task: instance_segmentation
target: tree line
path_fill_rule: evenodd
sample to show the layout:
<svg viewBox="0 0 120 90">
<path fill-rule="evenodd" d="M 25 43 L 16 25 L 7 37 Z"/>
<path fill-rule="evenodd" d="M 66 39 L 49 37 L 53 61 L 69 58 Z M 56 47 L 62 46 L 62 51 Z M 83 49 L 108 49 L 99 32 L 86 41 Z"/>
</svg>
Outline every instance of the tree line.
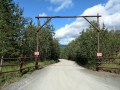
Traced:
<svg viewBox="0 0 120 90">
<path fill-rule="evenodd" d="M 24 17 L 23 15 L 24 9 L 20 8 L 18 4 L 15 4 L 13 0 L 0 0 L 0 8 L 1 6 L 0 13 L 0 57 L 4 56 L 5 57 L 13 58 L 18 57 L 22 54 L 26 56 L 33 55 L 36 50 L 36 29 L 38 28 L 35 24 L 30 17 Z M 54 30 L 55 30 L 54 26 L 50 24 L 50 22 L 49 21 L 39 32 L 39 46 L 40 58 L 41 60 L 52 59 L 57 60 L 59 57 L 60 54 L 60 58 L 64 58 L 74 60 L 80 64 L 84 65 L 89 64 L 90 64 L 96 61 L 97 47 L 97 32 L 90 24 L 86 30 L 82 30 L 80 33 L 79 37 L 74 40 L 67 45 L 66 47 L 61 49 L 61 51 L 60 52 L 60 47 L 58 39 L 54 38 Z M 110 51 L 112 52 L 116 50 L 116 48 L 120 46 L 120 30 L 109 30 L 105 27 L 104 23 L 100 31 L 100 52 L 102 52 L 103 56 L 107 56 L 108 52 Z M 94 21 L 92 21 L 93 24 L 97 26 L 97 23 Z"/>
<path fill-rule="evenodd" d="M 94 66 L 97 60 L 96 61 L 97 57 L 97 32 L 90 24 L 87 29 L 83 30 L 82 31 L 78 37 L 79 38 L 77 38 L 68 44 L 65 48 L 61 49 L 61 53 L 60 56 L 61 58 L 65 58 L 70 60 L 74 60 L 75 61 L 79 64 L 87 66 L 92 65 Z M 107 57 L 109 52 L 115 52 L 118 47 L 120 47 L 120 30 L 108 30 L 103 23 L 101 30 L 100 28 L 100 52 L 102 53 L 102 57 Z M 90 22 L 97 26 L 97 22 L 93 21 Z"/>
<path fill-rule="evenodd" d="M 1 56 L 12 58 L 19 57 L 21 53 L 22 54 L 25 56 L 34 55 L 34 53 L 36 50 L 36 31 L 38 27 L 35 24 L 30 17 L 24 17 L 23 15 L 24 9 L 20 8 L 18 4 L 15 4 L 13 0 L 0 0 L 0 8 L 1 6 L 0 13 L 0 56 L 3 57 Z M 59 39 L 54 38 L 54 30 L 55 30 L 54 26 L 50 24 L 50 22 L 44 26 L 39 32 L 39 45 L 40 59 L 43 60 L 47 60 L 45 59 L 52 60 L 57 60 L 59 58 L 60 50 L 60 46 L 58 40 Z"/>
</svg>

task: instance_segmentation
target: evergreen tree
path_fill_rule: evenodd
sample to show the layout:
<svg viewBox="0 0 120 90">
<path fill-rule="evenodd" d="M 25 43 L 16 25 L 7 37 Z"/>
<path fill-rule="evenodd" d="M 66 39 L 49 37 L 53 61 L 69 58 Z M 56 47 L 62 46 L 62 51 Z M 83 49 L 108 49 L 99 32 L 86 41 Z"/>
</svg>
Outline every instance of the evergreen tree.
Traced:
<svg viewBox="0 0 120 90">
<path fill-rule="evenodd" d="M 20 54 L 20 43 L 19 41 L 22 36 L 21 33 L 28 20 L 29 19 L 27 19 L 22 16 L 23 12 L 23 9 L 19 8 L 18 4 L 16 4 L 11 0 L 0 0 L 0 8 L 1 6 L 0 13 L 0 50 L 1 48 L 0 52 L 1 50 L 0 54 L 1 56 L 4 52 L 4 56 L 7 57 L 18 57 Z"/>
<path fill-rule="evenodd" d="M 61 52 L 61 58 L 71 59 L 76 61 L 78 63 L 84 65 L 93 65 L 95 66 L 96 61 L 97 63 L 97 46 L 98 48 L 97 43 L 97 32 L 90 24 L 89 27 L 85 30 L 81 31 L 79 37 L 75 39 L 75 41 L 70 42 Z M 120 47 L 120 30 L 116 30 L 116 31 L 106 29 L 104 23 L 103 26 L 100 31 L 100 52 L 102 52 L 103 56 L 101 57 L 108 57 L 108 53 L 111 52 L 115 52 L 116 48 Z M 93 24 L 97 26 L 97 23 L 94 21 L 92 21 Z"/>
<path fill-rule="evenodd" d="M 58 40 L 54 38 L 54 28 L 52 24 L 51 26 L 49 22 L 48 24 L 44 26 L 40 31 L 39 29 L 38 36 L 39 34 L 38 39 L 39 39 L 38 41 L 39 45 L 38 48 L 39 54 L 40 52 L 39 58 L 41 61 L 48 60 L 53 60 L 51 59 L 56 60 L 59 58 L 60 48 L 59 50 L 60 46 Z M 36 33 L 37 27 L 33 24 L 32 24 L 33 22 L 31 21 L 26 27 L 24 31 L 23 38 L 22 52 L 23 54 L 28 56 L 29 55 L 34 54 L 34 53 L 36 49 L 36 43 L 37 45 L 36 41 L 36 37 L 37 31 Z"/>
</svg>

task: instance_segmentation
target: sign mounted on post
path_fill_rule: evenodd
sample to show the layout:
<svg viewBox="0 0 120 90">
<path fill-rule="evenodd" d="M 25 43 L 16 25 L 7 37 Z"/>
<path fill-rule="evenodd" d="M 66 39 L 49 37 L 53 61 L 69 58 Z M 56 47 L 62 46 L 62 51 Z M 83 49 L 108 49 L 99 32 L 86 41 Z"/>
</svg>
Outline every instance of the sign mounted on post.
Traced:
<svg viewBox="0 0 120 90">
<path fill-rule="evenodd" d="M 34 52 L 34 55 L 39 55 L 39 52 Z"/>
<path fill-rule="evenodd" d="M 97 53 L 97 56 L 102 56 L 102 53 Z"/>
</svg>

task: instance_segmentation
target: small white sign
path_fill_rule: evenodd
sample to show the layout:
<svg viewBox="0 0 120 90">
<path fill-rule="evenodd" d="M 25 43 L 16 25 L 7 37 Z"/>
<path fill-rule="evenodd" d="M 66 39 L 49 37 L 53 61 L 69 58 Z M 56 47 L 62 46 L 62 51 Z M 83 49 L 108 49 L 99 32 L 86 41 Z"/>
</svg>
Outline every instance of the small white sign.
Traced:
<svg viewBox="0 0 120 90">
<path fill-rule="evenodd" d="M 39 52 L 34 52 L 34 55 L 39 55 Z"/>
<path fill-rule="evenodd" d="M 97 53 L 97 56 L 102 56 L 102 53 Z"/>
</svg>

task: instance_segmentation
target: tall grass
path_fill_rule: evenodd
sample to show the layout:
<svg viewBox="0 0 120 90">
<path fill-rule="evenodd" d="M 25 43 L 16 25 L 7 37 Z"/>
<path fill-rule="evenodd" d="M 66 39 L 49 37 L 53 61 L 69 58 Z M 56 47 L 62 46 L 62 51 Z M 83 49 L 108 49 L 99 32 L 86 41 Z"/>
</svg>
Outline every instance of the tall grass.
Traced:
<svg viewBox="0 0 120 90">
<path fill-rule="evenodd" d="M 35 69 L 34 70 L 35 66 L 34 68 L 35 63 L 33 62 L 34 63 L 30 63 L 24 64 L 22 68 L 30 67 L 22 71 L 24 72 L 20 73 L 19 71 L 17 72 L 12 72 L 0 74 L 0 89 L 7 86 L 12 83 L 17 81 L 24 77 L 25 74 L 29 74 L 33 72 Z M 1 71 L 4 72 L 8 71 L 19 70 L 20 68 L 20 66 L 7 66 L 3 66 Z M 45 61 L 41 62 L 38 63 L 39 67 L 39 68 L 44 66 L 47 65 L 55 63 L 55 61 L 53 60 L 43 60 Z M 4 65 L 7 64 L 18 64 L 18 62 L 11 61 L 13 62 L 4 62 Z"/>
<path fill-rule="evenodd" d="M 108 67 L 106 68 L 102 68 L 103 71 L 108 71 L 108 72 L 120 74 L 120 59 L 115 59 L 115 60 L 111 62 L 107 62 L 103 64 L 99 65 L 102 67 Z"/>
</svg>

